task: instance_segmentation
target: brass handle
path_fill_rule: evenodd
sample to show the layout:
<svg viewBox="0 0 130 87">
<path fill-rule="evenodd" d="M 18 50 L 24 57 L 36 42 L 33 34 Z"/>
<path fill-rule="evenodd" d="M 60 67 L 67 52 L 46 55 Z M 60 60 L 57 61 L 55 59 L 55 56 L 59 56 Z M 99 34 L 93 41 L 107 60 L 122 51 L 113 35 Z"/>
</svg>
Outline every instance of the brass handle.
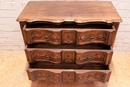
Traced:
<svg viewBox="0 0 130 87">
<path fill-rule="evenodd" d="M 94 36 L 90 36 L 90 41 L 93 41 L 94 40 Z"/>
<path fill-rule="evenodd" d="M 88 61 L 89 61 L 93 58 L 91 56 L 88 56 Z"/>
<path fill-rule="evenodd" d="M 48 55 L 46 55 L 46 59 L 49 60 L 50 58 L 50 56 Z"/>
<path fill-rule="evenodd" d="M 49 36 L 46 34 L 45 33 L 44 38 L 47 40 L 49 40 Z"/>
<path fill-rule="evenodd" d="M 87 78 L 89 79 L 87 80 L 91 80 L 92 78 L 92 76 L 90 74 Z"/>
<path fill-rule="evenodd" d="M 50 74 L 47 73 L 46 76 L 48 78 L 50 78 Z"/>
</svg>

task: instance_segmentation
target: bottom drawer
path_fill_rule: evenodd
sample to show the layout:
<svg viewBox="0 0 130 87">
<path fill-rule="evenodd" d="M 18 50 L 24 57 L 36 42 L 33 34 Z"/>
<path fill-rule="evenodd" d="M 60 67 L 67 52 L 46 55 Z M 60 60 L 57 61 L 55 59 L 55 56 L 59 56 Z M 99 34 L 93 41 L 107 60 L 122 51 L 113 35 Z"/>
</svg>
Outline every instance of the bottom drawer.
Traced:
<svg viewBox="0 0 130 87">
<path fill-rule="evenodd" d="M 87 64 L 83 65 L 69 64 L 65 65 L 67 64 L 53 64 L 40 62 L 37 62 L 30 64 L 29 68 L 27 70 L 28 75 L 30 80 L 34 81 L 39 80 L 44 80 L 56 83 L 58 82 L 61 83 L 83 83 L 91 81 L 95 81 L 104 82 L 102 83 L 108 82 L 111 72 L 108 65 L 96 64 Z"/>
</svg>

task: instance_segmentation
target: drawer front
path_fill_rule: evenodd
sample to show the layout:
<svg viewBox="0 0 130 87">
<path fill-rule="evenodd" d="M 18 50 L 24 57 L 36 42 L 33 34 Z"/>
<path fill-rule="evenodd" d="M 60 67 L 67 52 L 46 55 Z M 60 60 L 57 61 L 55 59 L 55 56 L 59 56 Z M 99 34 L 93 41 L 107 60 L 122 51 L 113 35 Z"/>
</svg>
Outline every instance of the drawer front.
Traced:
<svg viewBox="0 0 130 87">
<path fill-rule="evenodd" d="M 58 51 L 52 50 L 54 51 L 46 50 L 33 50 L 25 49 L 25 50 L 27 57 L 28 61 L 31 63 L 35 62 L 36 61 L 43 61 L 55 63 L 61 63 L 61 53 L 60 52 L 62 51 Z"/>
<path fill-rule="evenodd" d="M 75 49 L 72 50 L 68 49 L 69 50 L 65 49 L 66 50 L 58 49 L 50 49 L 52 50 L 48 49 L 30 49 L 28 48 L 25 50 L 27 58 L 30 63 L 37 61 L 45 61 L 55 63 L 73 63 L 80 64 L 93 63 L 97 63 L 104 64 L 106 65 L 110 63 L 112 56 L 113 52 L 110 50 L 81 50 L 83 51 Z"/>
<path fill-rule="evenodd" d="M 110 63 L 112 56 L 113 52 L 109 50 L 110 51 L 100 51 L 102 50 L 98 51 L 94 51 L 90 50 L 91 51 L 77 52 L 76 55 L 76 61 L 75 59 L 76 63 L 76 64 L 80 64 L 91 63 L 97 63 L 106 64 L 106 65 Z"/>
<path fill-rule="evenodd" d="M 104 83 L 108 81 L 111 73 L 110 70 L 72 70 L 74 71 L 67 69 L 69 70 L 58 69 L 60 70 L 56 69 L 47 69 L 49 70 L 43 69 L 34 69 L 30 68 L 26 71 L 28 72 L 29 79 L 33 81 L 40 80 L 44 80 L 53 82 L 58 83 L 56 82 L 65 83 L 83 83 L 91 81 L 95 81 L 102 82 Z"/>
<path fill-rule="evenodd" d="M 55 73 L 42 69 L 44 70 L 33 70 L 33 73 L 31 70 L 33 69 L 28 69 L 27 72 L 30 80 L 34 81 L 39 80 L 44 80 L 53 82 L 57 83 L 55 82 L 61 82 L 61 74 L 59 73 Z"/>
<path fill-rule="evenodd" d="M 90 81 L 96 81 L 103 82 L 104 83 L 108 81 L 109 75 L 111 73 L 107 73 L 100 71 L 95 71 L 97 72 L 91 71 L 90 72 L 79 74 L 77 74 L 76 79 L 77 77 L 77 82 L 80 83 L 84 83 Z"/>
<path fill-rule="evenodd" d="M 56 31 L 44 30 L 36 29 L 38 30 L 34 29 L 28 30 L 26 29 L 24 30 L 25 34 L 27 43 L 30 44 L 40 42 L 44 42 L 53 44 L 58 45 L 62 44 L 61 43 L 61 32 L 60 31 Z"/>
<path fill-rule="evenodd" d="M 93 43 L 99 43 L 111 45 L 113 42 L 112 43 L 113 39 L 112 41 L 113 37 L 114 33 L 115 35 L 115 30 L 108 30 L 110 31 L 102 30 L 86 30 L 82 31 L 77 31 L 77 35 L 76 42 L 77 45 L 83 45 Z"/>
</svg>

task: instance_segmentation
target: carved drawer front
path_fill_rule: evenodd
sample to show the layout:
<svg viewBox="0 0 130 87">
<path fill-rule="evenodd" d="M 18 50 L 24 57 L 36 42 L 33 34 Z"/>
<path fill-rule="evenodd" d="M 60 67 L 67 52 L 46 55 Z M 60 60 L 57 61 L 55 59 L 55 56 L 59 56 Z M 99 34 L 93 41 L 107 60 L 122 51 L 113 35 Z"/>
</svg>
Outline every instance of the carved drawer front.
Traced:
<svg viewBox="0 0 130 87">
<path fill-rule="evenodd" d="M 75 35 L 76 37 L 75 33 L 76 35 L 75 30 L 62 30 L 62 43 L 65 44 L 74 44 L 75 42 Z"/>
<path fill-rule="evenodd" d="M 28 68 L 27 70 L 29 79 L 33 81 L 40 80 L 44 80 L 56 83 L 83 83 L 93 81 L 93 82 L 96 81 L 104 83 L 109 81 L 109 79 L 111 72 L 110 70 L 90 70 L 80 69 L 82 70 L 78 69 L 66 69 L 68 70 L 64 69 L 42 69 L 42 68 L 40 69 L 36 68 L 38 69 L 34 68 Z"/>
<path fill-rule="evenodd" d="M 61 43 L 61 31 L 56 31 L 55 29 L 55 31 L 43 29 L 37 29 L 39 28 L 35 29 L 37 28 L 33 29 L 25 29 L 27 28 L 23 29 L 25 35 L 26 41 L 26 43 L 30 44 L 35 43 L 42 42 L 49 43 L 57 45 L 60 45 Z"/>
<path fill-rule="evenodd" d="M 106 81 L 109 77 L 110 72 L 108 71 L 109 72 L 95 71 L 91 71 L 89 72 L 84 73 L 80 74 L 77 74 L 76 79 L 77 77 L 77 82 L 80 83 L 82 83 L 92 81 L 98 81 L 103 83 L 107 82 Z"/>
<path fill-rule="evenodd" d="M 110 63 L 112 56 L 113 53 L 112 50 L 106 50 L 108 51 L 102 50 L 91 50 L 85 51 L 85 50 L 80 52 L 78 51 L 77 50 L 76 57 L 76 61 L 75 59 L 76 63 L 76 64 L 80 64 L 91 63 L 98 63 L 105 64 L 106 65 Z"/>
<path fill-rule="evenodd" d="M 27 57 L 28 61 L 31 63 L 35 62 L 36 61 L 45 61 L 55 63 L 61 63 L 61 51 L 55 50 L 47 50 L 41 49 L 43 50 L 39 49 L 41 50 L 26 49 L 25 50 Z"/>
<path fill-rule="evenodd" d="M 84 31 L 78 30 L 77 33 L 76 44 L 79 45 L 81 45 L 93 43 L 100 43 L 110 45 L 113 43 L 113 37 L 115 33 L 115 29 L 107 30 L 100 30 L 96 29 L 98 30 L 82 30 Z"/>
<path fill-rule="evenodd" d="M 50 49 L 34 48 L 26 48 L 25 50 L 27 58 L 30 63 L 32 63 L 36 61 L 44 61 L 54 63 L 58 63 L 56 64 L 60 63 L 69 64 L 69 63 L 73 64 L 77 63 L 75 64 L 81 65 L 79 64 L 95 63 L 106 64 L 104 65 L 110 64 L 113 52 L 112 50 L 92 50 L 90 49 L 86 50 L 82 49 L 84 50 L 72 49 Z"/>
</svg>

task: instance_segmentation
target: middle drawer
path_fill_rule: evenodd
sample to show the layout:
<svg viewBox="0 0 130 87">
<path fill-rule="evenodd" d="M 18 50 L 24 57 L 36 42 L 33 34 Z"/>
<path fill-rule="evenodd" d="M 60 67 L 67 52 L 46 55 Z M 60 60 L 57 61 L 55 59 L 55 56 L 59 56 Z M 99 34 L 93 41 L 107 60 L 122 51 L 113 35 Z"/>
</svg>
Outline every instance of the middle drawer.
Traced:
<svg viewBox="0 0 130 87">
<path fill-rule="evenodd" d="M 58 46 L 49 45 L 43 44 L 45 45 L 37 44 L 31 44 L 33 45 L 28 45 L 28 46 L 25 50 L 27 58 L 27 60 L 31 63 L 35 62 L 36 61 L 41 61 L 55 63 L 74 63 L 78 64 L 93 63 L 97 63 L 104 64 L 106 65 L 110 63 L 113 52 L 109 46 L 102 46 L 104 45 L 99 46 L 93 45 L 77 46 L 66 45 Z"/>
</svg>

